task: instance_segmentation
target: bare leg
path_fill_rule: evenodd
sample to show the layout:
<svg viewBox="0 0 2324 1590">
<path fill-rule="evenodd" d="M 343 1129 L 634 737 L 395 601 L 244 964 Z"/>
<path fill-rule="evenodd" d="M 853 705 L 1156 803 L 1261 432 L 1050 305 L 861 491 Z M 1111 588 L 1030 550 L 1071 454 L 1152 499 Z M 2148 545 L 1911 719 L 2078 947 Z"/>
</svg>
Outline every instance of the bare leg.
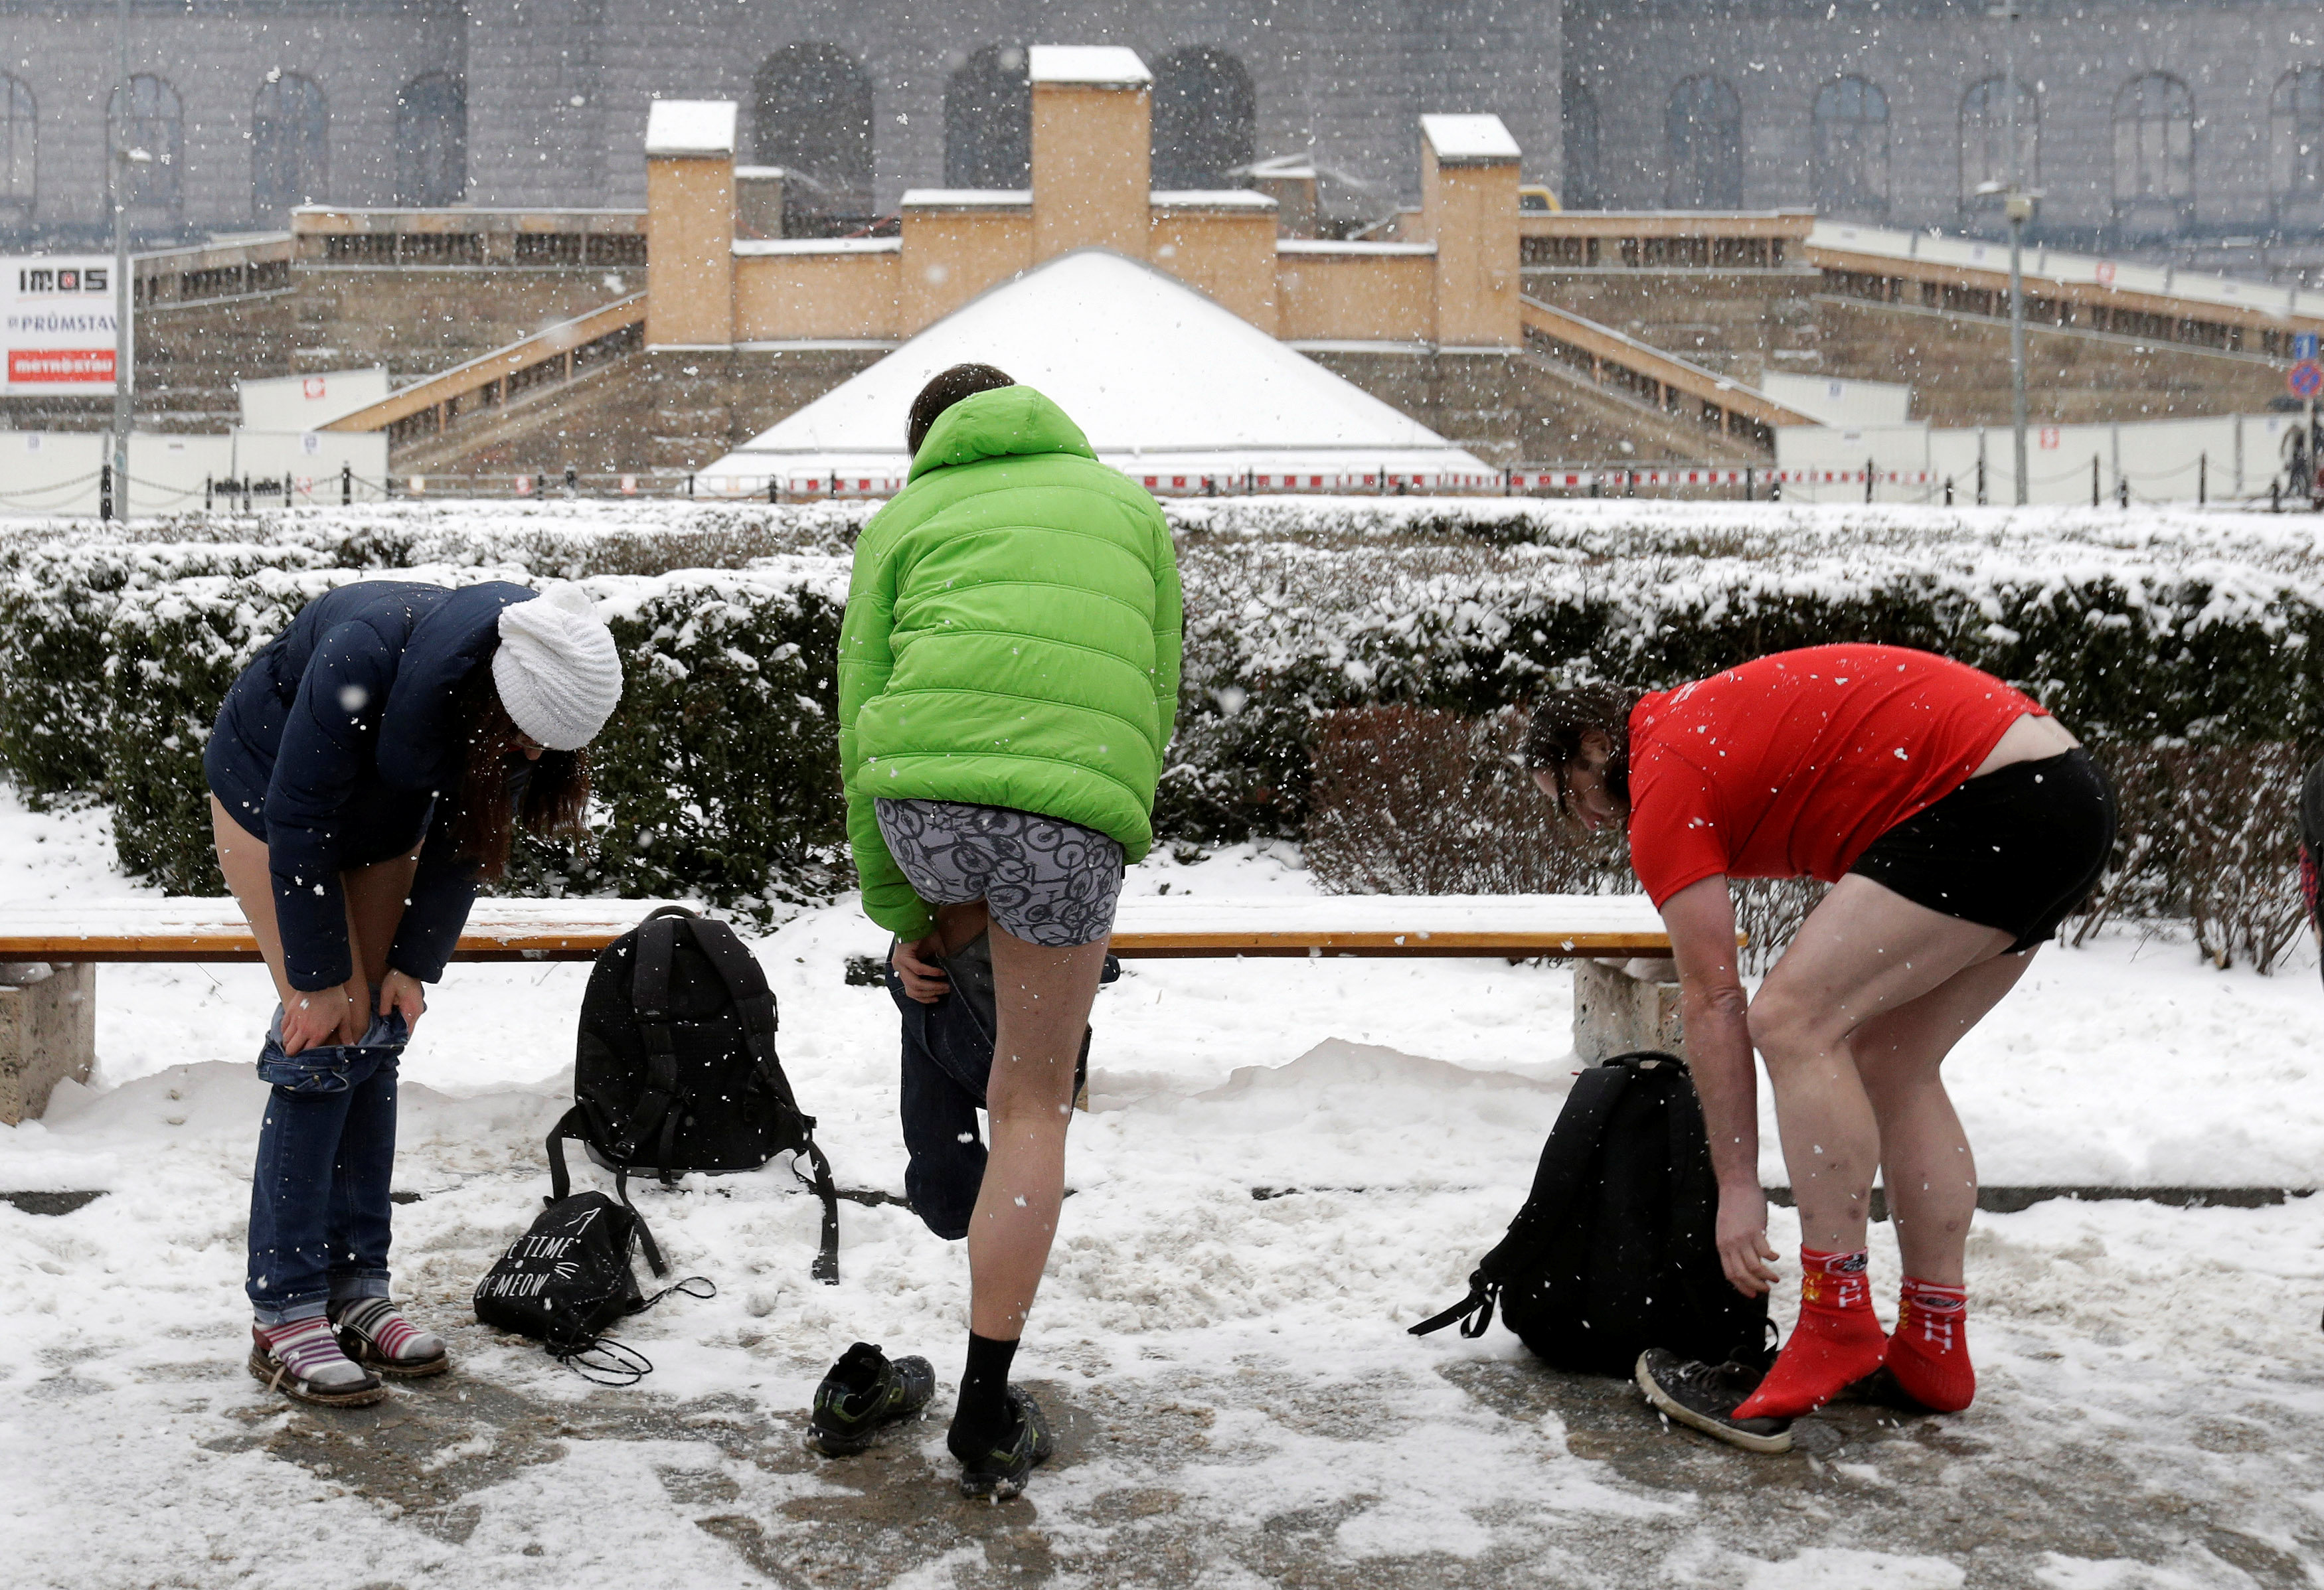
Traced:
<svg viewBox="0 0 2324 1590">
<path fill-rule="evenodd" d="M 1962 1285 L 1966 1239 L 1977 1200 L 1977 1177 L 1972 1152 L 1940 1075 L 1940 1067 L 1956 1043 L 2006 995 L 2029 968 L 2034 951 L 1987 960 L 1959 972 L 1934 990 L 1860 1026 L 1849 1040 L 1857 1071 L 1878 1123 L 1884 1182 L 1906 1274 L 1950 1287 Z"/>
<path fill-rule="evenodd" d="M 296 996 L 288 984 L 272 893 L 268 847 L 233 819 L 213 794 L 210 799 L 215 846 L 228 888 L 235 897 L 254 933 L 277 990 L 279 1002 L 288 1006 Z"/>
<path fill-rule="evenodd" d="M 1751 1003 L 1748 1020 L 1752 1040 L 1765 1060 L 1775 1092 L 1779 1131 L 1800 1213 L 1803 1245 L 1843 1253 L 1864 1247 L 1872 1179 L 1882 1156 L 1883 1135 L 1858 1063 L 1854 1039 L 1867 1025 L 1898 1011 L 2006 949 L 2011 935 L 1925 908 L 1859 875 L 1841 879 L 1813 913 Z M 1925 1115 L 1899 1120 L 1899 1158 L 1917 1163 L 1924 1157 L 1910 1135 L 1938 1125 Z M 1985 1009 L 2006 990 L 2014 975 L 1991 993 Z M 1959 1131 L 1948 1103 L 1941 1115 Z"/>
<path fill-rule="evenodd" d="M 277 989 L 279 1000 L 287 1006 L 297 996 L 288 984 L 274 903 L 268 847 L 233 819 L 214 795 L 210 798 L 215 845 L 225 878 L 251 927 Z M 380 982 L 416 869 L 419 848 L 409 854 L 340 874 L 347 909 L 351 958 L 359 974 L 372 986 Z"/>
<path fill-rule="evenodd" d="M 972 1331 L 989 1339 L 1015 1341 L 1021 1334 L 1053 1242 L 1062 1198 L 1064 1158 L 1077 1058 L 1102 973 L 1106 948 L 1104 940 L 1065 949 L 1044 948 L 1011 935 L 995 924 L 990 933 L 997 995 L 997 1035 L 987 1098 L 991 1145 L 968 1238 L 972 1279 Z"/>
</svg>

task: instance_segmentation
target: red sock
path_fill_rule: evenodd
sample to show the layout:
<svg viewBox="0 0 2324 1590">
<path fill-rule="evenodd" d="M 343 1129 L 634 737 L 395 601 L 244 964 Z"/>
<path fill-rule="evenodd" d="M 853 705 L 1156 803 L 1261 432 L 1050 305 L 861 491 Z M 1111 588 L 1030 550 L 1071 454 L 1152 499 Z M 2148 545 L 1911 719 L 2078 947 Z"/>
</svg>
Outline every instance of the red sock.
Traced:
<svg viewBox="0 0 2324 1590">
<path fill-rule="evenodd" d="M 1904 1282 L 1897 1328 L 1886 1345 L 1886 1363 L 1900 1386 L 1911 1398 L 1936 1412 L 1955 1412 L 1969 1407 L 1975 1396 L 1976 1380 L 1966 1341 L 1966 1288 L 1941 1285 L 1907 1276 Z"/>
<path fill-rule="evenodd" d="M 1886 1340 L 1869 1300 L 1866 1251 L 1831 1253 L 1802 1247 L 1802 1305 L 1797 1326 L 1758 1388 L 1735 1411 L 1735 1418 L 1795 1417 L 1821 1406 L 1848 1385 L 1877 1370 L 1882 1364 Z"/>
</svg>

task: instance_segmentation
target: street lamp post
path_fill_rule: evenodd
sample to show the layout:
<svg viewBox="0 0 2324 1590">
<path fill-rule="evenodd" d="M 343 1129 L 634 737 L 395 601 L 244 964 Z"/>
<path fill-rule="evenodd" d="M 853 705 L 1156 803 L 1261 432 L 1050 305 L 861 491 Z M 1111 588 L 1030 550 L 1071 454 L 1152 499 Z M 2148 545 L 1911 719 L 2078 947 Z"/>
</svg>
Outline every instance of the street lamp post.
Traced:
<svg viewBox="0 0 2324 1590">
<path fill-rule="evenodd" d="M 117 14 L 119 67 L 112 157 L 115 335 L 115 392 L 111 446 L 112 475 L 118 516 L 124 520 L 128 518 L 128 453 L 134 386 L 133 302 L 126 216 L 131 161 L 147 152 L 129 150 L 127 134 L 133 108 L 129 40 L 129 0 L 118 0 Z"/>
<path fill-rule="evenodd" d="M 2025 330 L 2023 282 L 2023 245 L 2025 227 L 2033 214 L 2035 196 L 2025 189 L 2023 170 L 2015 62 L 2015 23 L 2022 14 L 2019 0 L 1997 0 L 1987 15 L 2005 23 L 2005 67 L 2006 133 L 2008 148 L 2008 175 L 2003 207 L 2010 233 L 2009 296 L 2015 502 L 2024 506 L 2029 500 L 2027 442 L 2028 416 Z"/>
</svg>

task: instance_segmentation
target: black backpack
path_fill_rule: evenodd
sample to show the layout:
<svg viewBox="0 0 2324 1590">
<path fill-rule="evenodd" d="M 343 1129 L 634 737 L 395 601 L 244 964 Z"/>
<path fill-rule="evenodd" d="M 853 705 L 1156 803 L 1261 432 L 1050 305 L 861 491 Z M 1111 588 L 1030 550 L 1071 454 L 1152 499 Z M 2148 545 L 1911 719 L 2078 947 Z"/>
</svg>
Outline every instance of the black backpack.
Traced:
<svg viewBox="0 0 2324 1590">
<path fill-rule="evenodd" d="M 1658 1346 L 1712 1365 L 1731 1361 L 1762 1369 L 1773 1359 L 1766 1299 L 1744 1297 L 1726 1281 L 1714 1245 L 1717 1192 L 1700 1105 L 1683 1061 L 1668 1054 L 1643 1052 L 1618 1056 L 1580 1074 L 1545 1146 L 1530 1195 L 1501 1242 L 1480 1261 L 1462 1302 L 1410 1329 L 1422 1336 L 1460 1320 L 1464 1337 L 1482 1336 L 1499 1302 L 1504 1321 L 1545 1361 L 1562 1370 L 1628 1376 L 1641 1351 Z"/>
<path fill-rule="evenodd" d="M 837 1197 L 828 1162 L 812 1136 L 814 1119 L 801 1113 L 775 1052 L 776 1007 L 761 969 L 728 924 L 664 905 L 599 953 L 581 1006 L 575 1078 L 576 1101 L 548 1138 L 554 1202 L 565 1199 L 569 1183 L 561 1140 L 578 1139 L 593 1161 L 613 1172 L 624 1203 L 629 1174 L 651 1175 L 669 1184 L 687 1172 L 724 1173 L 756 1170 L 787 1151 L 806 1155 L 815 1179 L 800 1178 L 823 1201 L 822 1239 L 811 1273 L 826 1283 L 837 1283 Z"/>
<path fill-rule="evenodd" d="M 599 1383 L 629 1384 L 650 1372 L 652 1365 L 634 1349 L 602 1336 L 612 1322 L 650 1307 L 673 1291 L 697 1297 L 715 1296 L 715 1287 L 697 1276 L 647 1297 L 640 1291 L 632 1265 L 632 1251 L 641 1245 L 657 1279 L 667 1268 L 641 1217 L 626 1204 L 593 1190 L 553 1200 L 476 1285 L 472 1300 L 478 1322 L 541 1340 L 554 1357 Z"/>
</svg>

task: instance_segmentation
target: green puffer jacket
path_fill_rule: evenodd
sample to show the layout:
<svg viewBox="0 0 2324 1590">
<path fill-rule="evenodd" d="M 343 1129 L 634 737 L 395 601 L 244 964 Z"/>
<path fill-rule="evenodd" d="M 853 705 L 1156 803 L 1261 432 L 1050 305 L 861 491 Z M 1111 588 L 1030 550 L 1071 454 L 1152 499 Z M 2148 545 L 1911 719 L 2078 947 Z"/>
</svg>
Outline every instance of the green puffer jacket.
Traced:
<svg viewBox="0 0 2324 1590">
<path fill-rule="evenodd" d="M 934 919 L 891 858 L 874 819 L 874 798 L 940 799 L 1020 809 L 1077 823 L 1115 838 L 1133 862 L 1152 848 L 1150 814 L 1164 751 L 1174 728 L 1181 658 L 1181 596 L 1170 530 L 1151 496 L 1098 461 L 1080 430 L 1053 402 L 1024 385 L 975 393 L 941 414 L 916 456 L 906 488 L 866 526 L 858 543 L 839 649 L 840 748 L 847 795 L 849 832 L 868 915 L 907 941 L 931 932 Z"/>
</svg>

